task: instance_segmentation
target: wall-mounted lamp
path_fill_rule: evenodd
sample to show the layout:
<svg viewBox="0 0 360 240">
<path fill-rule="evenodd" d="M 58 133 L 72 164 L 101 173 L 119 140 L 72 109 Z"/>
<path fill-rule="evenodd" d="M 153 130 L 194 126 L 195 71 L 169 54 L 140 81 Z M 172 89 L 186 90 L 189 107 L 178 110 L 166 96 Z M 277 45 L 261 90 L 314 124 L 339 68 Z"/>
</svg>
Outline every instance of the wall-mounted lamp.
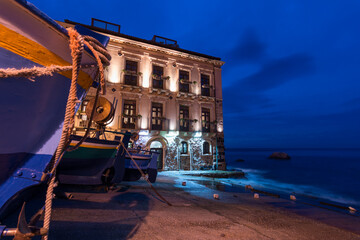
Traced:
<svg viewBox="0 0 360 240">
<path fill-rule="evenodd" d="M 118 56 L 122 56 L 122 54 L 120 50 L 118 52 Z"/>
</svg>

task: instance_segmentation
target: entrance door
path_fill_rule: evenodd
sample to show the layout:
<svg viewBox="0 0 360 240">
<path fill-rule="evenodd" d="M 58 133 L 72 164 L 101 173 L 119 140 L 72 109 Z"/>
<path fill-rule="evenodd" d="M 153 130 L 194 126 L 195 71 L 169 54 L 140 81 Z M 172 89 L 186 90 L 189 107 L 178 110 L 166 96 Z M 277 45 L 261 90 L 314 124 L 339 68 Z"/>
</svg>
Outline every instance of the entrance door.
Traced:
<svg viewBox="0 0 360 240">
<path fill-rule="evenodd" d="M 154 151 L 159 153 L 159 156 L 157 162 L 157 169 L 162 170 L 163 168 L 163 148 L 152 148 L 149 150 Z"/>
<path fill-rule="evenodd" d="M 152 142 L 151 142 L 150 146 L 150 150 L 154 151 L 159 153 L 159 156 L 157 162 L 157 168 L 160 170 L 162 170 L 164 166 L 163 165 L 163 146 L 161 142 L 157 140 L 156 140 Z"/>
</svg>

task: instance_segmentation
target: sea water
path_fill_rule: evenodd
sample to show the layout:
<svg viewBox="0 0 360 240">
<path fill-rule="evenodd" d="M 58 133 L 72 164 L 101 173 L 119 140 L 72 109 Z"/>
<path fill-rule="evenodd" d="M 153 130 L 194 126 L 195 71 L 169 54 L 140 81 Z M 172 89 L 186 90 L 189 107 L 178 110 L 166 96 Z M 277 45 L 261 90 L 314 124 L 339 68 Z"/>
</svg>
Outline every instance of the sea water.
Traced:
<svg viewBox="0 0 360 240">
<path fill-rule="evenodd" d="M 340 203 L 346 206 L 353 206 L 360 210 L 360 149 L 259 149 L 226 149 L 226 160 L 228 169 L 240 169 L 246 173 L 247 180 L 241 180 L 243 183 L 250 184 L 256 187 L 291 193 L 303 194 L 326 199 Z M 268 158 L 274 151 L 282 151 L 290 154 L 291 160 L 284 160 L 270 159 Z"/>
</svg>

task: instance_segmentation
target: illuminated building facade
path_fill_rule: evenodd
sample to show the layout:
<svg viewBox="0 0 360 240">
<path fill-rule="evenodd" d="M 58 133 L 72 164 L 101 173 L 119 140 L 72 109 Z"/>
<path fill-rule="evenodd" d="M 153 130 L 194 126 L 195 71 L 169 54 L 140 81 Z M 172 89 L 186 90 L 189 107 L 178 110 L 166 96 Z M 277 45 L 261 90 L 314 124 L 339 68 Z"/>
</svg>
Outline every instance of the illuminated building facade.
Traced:
<svg viewBox="0 0 360 240">
<path fill-rule="evenodd" d="M 182 49 L 178 47 L 177 41 L 157 36 L 150 40 L 141 39 L 120 33 L 120 25 L 93 19 L 91 26 L 82 25 L 110 37 L 110 41 L 107 48 L 112 57 L 111 64 L 106 70 L 107 91 L 105 97 L 112 102 L 117 102 L 114 120 L 107 127 L 112 130 L 136 132 L 140 135 L 133 147 L 141 146 L 158 151 L 162 153 L 158 163 L 158 168 L 164 170 L 191 170 L 216 168 L 225 169 L 225 158 L 223 124 L 222 91 L 221 68 L 224 63 L 218 58 Z M 76 127 L 84 127 L 87 123 L 87 117 L 80 112 L 76 122 Z M 59 23 L 67 27 L 72 26 L 77 23 L 65 20 L 65 23 Z"/>
</svg>

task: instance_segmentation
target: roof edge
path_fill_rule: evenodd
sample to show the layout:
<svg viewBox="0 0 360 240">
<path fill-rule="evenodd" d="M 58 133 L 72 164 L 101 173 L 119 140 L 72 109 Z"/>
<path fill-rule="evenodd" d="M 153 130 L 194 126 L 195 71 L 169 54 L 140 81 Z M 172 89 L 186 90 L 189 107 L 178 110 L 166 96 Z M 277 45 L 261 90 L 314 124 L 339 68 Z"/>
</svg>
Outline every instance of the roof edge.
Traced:
<svg viewBox="0 0 360 240">
<path fill-rule="evenodd" d="M 108 34 L 133 40 L 161 47 L 170 49 L 197 56 L 207 58 L 212 60 L 216 60 L 221 61 L 221 58 L 208 55 L 188 50 L 177 47 L 170 46 L 152 41 L 128 35 L 121 33 L 119 33 L 97 27 L 84 24 L 65 19 L 64 22 L 70 24 L 76 25 L 80 25 L 90 29 L 93 30 Z"/>
</svg>

